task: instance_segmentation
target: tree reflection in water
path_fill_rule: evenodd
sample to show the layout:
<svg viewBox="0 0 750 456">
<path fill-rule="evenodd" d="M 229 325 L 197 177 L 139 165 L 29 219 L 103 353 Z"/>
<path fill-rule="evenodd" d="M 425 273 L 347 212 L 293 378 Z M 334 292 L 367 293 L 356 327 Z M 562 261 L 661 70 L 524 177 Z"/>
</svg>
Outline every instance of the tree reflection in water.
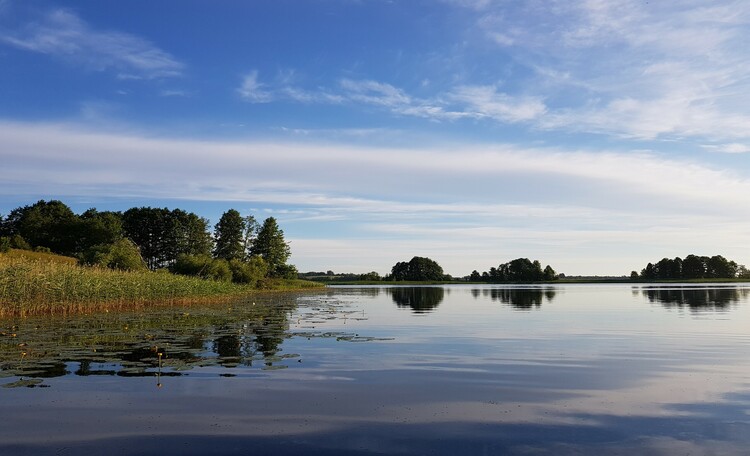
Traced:
<svg viewBox="0 0 750 456">
<path fill-rule="evenodd" d="M 524 310 L 539 309 L 544 302 L 551 302 L 554 298 L 556 294 L 554 287 L 530 287 L 526 288 L 508 287 L 491 287 L 493 288 L 472 289 L 472 294 L 475 298 L 479 298 L 480 292 L 484 297 L 488 297 L 493 301 L 498 301 L 503 304 L 508 305 L 518 310 Z"/>
<path fill-rule="evenodd" d="M 671 286 L 667 288 L 653 288 L 647 287 L 642 290 L 643 295 L 652 303 L 658 303 L 668 308 L 688 308 L 693 311 L 708 310 L 721 310 L 726 309 L 730 306 L 747 299 L 750 294 L 750 290 L 744 288 L 728 287 L 718 287 L 704 288 Z"/>
<path fill-rule="evenodd" d="M 251 366 L 254 360 L 263 361 L 263 366 L 278 368 L 280 346 L 289 328 L 288 316 L 294 305 L 294 301 L 278 302 L 262 303 L 240 302 L 231 304 L 153 309 L 146 312 L 125 312 L 72 316 L 61 318 L 39 317 L 0 322 L 0 375 L 39 378 L 59 377 L 72 373 L 76 375 L 161 376 L 181 375 L 181 371 L 197 366 L 217 365 L 229 368 L 240 365 Z M 159 372 L 164 367 L 170 372 Z"/>
<path fill-rule="evenodd" d="M 443 300 L 445 296 L 445 289 L 442 287 L 396 287 L 392 288 L 386 288 L 387 293 L 389 293 L 395 304 L 401 308 L 411 308 L 414 313 L 428 313 L 435 309 Z"/>
</svg>

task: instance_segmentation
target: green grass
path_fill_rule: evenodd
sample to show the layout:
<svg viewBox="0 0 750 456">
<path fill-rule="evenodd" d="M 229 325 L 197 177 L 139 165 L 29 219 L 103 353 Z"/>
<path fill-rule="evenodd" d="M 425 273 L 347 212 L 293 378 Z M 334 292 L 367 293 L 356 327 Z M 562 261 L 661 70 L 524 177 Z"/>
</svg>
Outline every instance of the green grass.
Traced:
<svg viewBox="0 0 750 456">
<path fill-rule="evenodd" d="M 178 303 L 214 300 L 257 292 L 257 288 L 229 283 L 176 275 L 165 272 L 126 272 L 100 268 L 82 267 L 72 263 L 55 259 L 12 254 L 0 254 L 0 316 L 42 314 L 61 314 L 141 307 L 163 303 Z M 319 287 L 323 286 L 302 281 L 265 280 L 261 289 L 287 291 Z"/>
</svg>

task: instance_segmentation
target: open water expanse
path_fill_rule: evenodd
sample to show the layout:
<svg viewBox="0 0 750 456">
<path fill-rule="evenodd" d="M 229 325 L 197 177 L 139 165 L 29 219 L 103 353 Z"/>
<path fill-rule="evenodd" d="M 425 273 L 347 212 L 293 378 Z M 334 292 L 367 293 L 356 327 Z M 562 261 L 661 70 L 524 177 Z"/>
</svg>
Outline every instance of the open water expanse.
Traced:
<svg viewBox="0 0 750 456">
<path fill-rule="evenodd" d="M 750 447 L 750 284 L 708 285 L 619 285 L 387 287 L 340 287 L 302 295 L 273 295 L 230 304 L 162 308 L 149 312 L 0 320 L 0 455 L 138 454 L 143 455 L 195 454 L 472 455 L 747 455 Z"/>
</svg>

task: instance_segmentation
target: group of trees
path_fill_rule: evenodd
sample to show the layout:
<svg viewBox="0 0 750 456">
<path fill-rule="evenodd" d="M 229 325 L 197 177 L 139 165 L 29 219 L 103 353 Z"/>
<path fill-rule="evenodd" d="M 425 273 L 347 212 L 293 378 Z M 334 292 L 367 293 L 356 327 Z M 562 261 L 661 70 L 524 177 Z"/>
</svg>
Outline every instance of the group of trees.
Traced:
<svg viewBox="0 0 750 456">
<path fill-rule="evenodd" d="M 126 270 L 149 268 L 153 270 L 167 268 L 173 272 L 244 283 L 253 283 L 265 277 L 297 278 L 296 268 L 286 263 L 290 255 L 290 249 L 276 220 L 272 217 L 266 219 L 261 226 L 252 216 L 242 217 L 238 211 L 231 209 L 225 212 L 211 234 L 208 220 L 193 213 L 178 209 L 144 207 L 132 208 L 122 212 L 88 210 L 78 216 L 62 201 L 40 201 L 34 204 L 14 209 L 5 217 L 0 217 L 0 246 L 13 248 L 43 250 L 78 258 L 84 264 L 97 265 Z"/>
<path fill-rule="evenodd" d="M 641 270 L 640 274 L 636 271 L 631 272 L 631 279 L 659 280 L 664 279 L 704 279 L 727 278 L 750 278 L 750 273 L 744 265 L 739 265 L 735 262 L 727 259 L 720 255 L 710 256 L 697 256 L 691 254 L 682 259 L 678 257 L 673 259 L 665 258 L 654 264 L 649 263 Z"/>
<path fill-rule="evenodd" d="M 392 267 L 391 274 L 385 277 L 384 280 L 397 281 L 437 281 L 450 280 L 450 277 L 445 275 L 442 268 L 438 263 L 431 259 L 426 257 L 420 257 L 416 256 L 407 262 L 398 262 Z"/>
<path fill-rule="evenodd" d="M 538 260 L 531 261 L 527 258 L 519 258 L 503 264 L 500 264 L 497 268 L 493 267 L 481 274 L 474 269 L 469 277 L 470 282 L 486 282 L 495 283 L 518 282 L 535 282 L 556 280 L 558 276 L 554 269 L 549 265 L 542 269 L 541 264 Z"/>
</svg>

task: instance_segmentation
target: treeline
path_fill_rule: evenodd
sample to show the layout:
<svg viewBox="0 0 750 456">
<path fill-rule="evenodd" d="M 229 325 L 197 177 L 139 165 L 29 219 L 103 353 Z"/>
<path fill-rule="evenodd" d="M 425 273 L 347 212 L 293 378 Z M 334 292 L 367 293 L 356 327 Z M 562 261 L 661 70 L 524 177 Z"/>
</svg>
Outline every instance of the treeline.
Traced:
<svg viewBox="0 0 750 456">
<path fill-rule="evenodd" d="M 390 273 L 382 277 L 376 272 L 361 274 L 348 273 L 336 274 L 332 271 L 322 272 L 309 272 L 300 274 L 300 277 L 310 280 L 326 282 L 335 281 L 374 281 L 395 282 L 410 281 L 421 282 L 428 281 L 435 282 L 458 281 L 496 283 L 514 283 L 550 281 L 558 279 L 562 274 L 558 275 L 552 267 L 547 265 L 543 270 L 539 261 L 531 261 L 526 258 L 519 258 L 492 268 L 488 271 L 481 273 L 475 270 L 468 276 L 456 278 L 444 273 L 443 268 L 435 261 L 426 257 L 415 256 L 411 260 L 398 262 L 392 267 Z"/>
<path fill-rule="evenodd" d="M 553 268 L 548 264 L 543 270 L 541 264 L 538 260 L 531 261 L 527 258 L 518 258 L 506 263 L 500 264 L 497 268 L 493 267 L 481 274 L 474 269 L 469 277 L 469 281 L 476 282 L 504 283 L 509 282 L 531 282 L 552 281 L 557 279 L 558 275 Z"/>
<path fill-rule="evenodd" d="M 631 279 L 655 280 L 664 279 L 678 280 L 683 279 L 718 279 L 741 278 L 750 278 L 750 271 L 743 265 L 739 265 L 734 261 L 729 260 L 720 255 L 709 257 L 690 254 L 683 259 L 677 257 L 673 259 L 665 258 L 655 263 L 648 263 L 639 274 L 636 270 L 631 272 Z"/>
<path fill-rule="evenodd" d="M 281 278 L 297 278 L 296 267 L 286 264 L 291 251 L 275 218 L 269 217 L 260 225 L 253 216 L 243 216 L 234 209 L 227 210 L 210 232 L 208 220 L 193 213 L 178 209 L 139 207 L 120 212 L 90 209 L 78 215 L 62 202 L 41 200 L 36 203 L 14 209 L 5 217 L 0 216 L 0 251 L 12 248 L 50 252 L 78 258 L 81 264 L 101 266 L 121 270 L 168 270 L 175 273 L 219 280 L 253 284 L 266 277 Z"/>
</svg>

